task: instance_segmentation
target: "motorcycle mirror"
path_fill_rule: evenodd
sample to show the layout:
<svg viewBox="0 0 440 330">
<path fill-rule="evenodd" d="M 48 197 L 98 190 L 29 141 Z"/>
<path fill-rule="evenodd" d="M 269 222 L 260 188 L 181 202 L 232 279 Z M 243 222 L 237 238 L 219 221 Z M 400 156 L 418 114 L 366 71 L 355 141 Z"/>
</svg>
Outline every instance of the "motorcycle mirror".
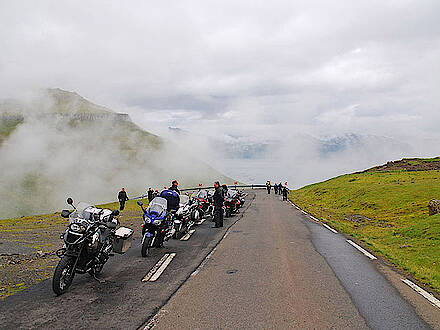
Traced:
<svg viewBox="0 0 440 330">
<path fill-rule="evenodd" d="M 143 203 L 139 201 L 137 203 L 139 206 L 143 206 Z"/>
<path fill-rule="evenodd" d="M 112 213 L 113 216 L 118 216 L 120 214 L 119 210 L 113 210 Z"/>
<path fill-rule="evenodd" d="M 69 218 L 70 212 L 69 210 L 62 210 L 61 213 L 61 217 L 65 218 Z"/>
<path fill-rule="evenodd" d="M 69 197 L 67 200 L 67 204 L 72 205 L 73 205 L 73 199 Z"/>
</svg>

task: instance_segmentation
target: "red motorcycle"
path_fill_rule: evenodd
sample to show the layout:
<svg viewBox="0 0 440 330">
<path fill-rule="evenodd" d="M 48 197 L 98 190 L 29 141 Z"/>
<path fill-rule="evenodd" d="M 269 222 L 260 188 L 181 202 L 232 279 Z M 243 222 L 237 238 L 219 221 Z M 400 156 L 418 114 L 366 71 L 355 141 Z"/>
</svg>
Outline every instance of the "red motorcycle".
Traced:
<svg viewBox="0 0 440 330">
<path fill-rule="evenodd" d="M 238 212 L 238 208 L 241 206 L 241 202 L 240 197 L 238 191 L 229 189 L 226 194 L 225 201 L 225 215 L 226 217 L 230 217 L 233 213 L 237 213 Z"/>
</svg>

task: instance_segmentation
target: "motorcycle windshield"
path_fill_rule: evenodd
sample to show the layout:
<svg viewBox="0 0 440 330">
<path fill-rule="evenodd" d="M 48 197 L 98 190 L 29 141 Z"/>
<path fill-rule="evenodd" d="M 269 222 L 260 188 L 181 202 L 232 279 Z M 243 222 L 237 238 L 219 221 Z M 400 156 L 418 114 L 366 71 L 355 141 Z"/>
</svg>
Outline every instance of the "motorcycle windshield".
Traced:
<svg viewBox="0 0 440 330">
<path fill-rule="evenodd" d="M 206 199 L 208 195 L 206 191 L 200 191 L 199 193 L 198 191 L 197 197 L 202 199 Z"/>
<path fill-rule="evenodd" d="M 70 223 L 75 223 L 79 221 L 81 221 L 85 219 L 88 219 L 89 215 L 89 213 L 85 210 L 88 208 L 94 206 L 90 203 L 86 202 L 79 202 L 77 206 L 75 211 L 69 216 Z"/>
<path fill-rule="evenodd" d="M 159 215 L 160 215 L 167 210 L 167 201 L 165 198 L 159 197 L 155 197 L 151 202 L 147 210 L 149 214 L 156 213 Z"/>
<path fill-rule="evenodd" d="M 227 193 L 227 197 L 230 198 L 235 198 L 237 195 L 238 194 L 237 191 L 232 190 L 228 190 Z"/>
<path fill-rule="evenodd" d="M 187 204 L 188 204 L 189 200 L 189 196 L 187 195 L 180 195 L 180 205 L 183 206 Z"/>
</svg>

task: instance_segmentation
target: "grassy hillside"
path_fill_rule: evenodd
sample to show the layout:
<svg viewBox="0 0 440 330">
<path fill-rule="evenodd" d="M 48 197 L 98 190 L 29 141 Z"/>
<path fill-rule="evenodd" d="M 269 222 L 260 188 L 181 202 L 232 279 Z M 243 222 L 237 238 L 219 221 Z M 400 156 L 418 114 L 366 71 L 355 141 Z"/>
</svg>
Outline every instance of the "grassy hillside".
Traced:
<svg viewBox="0 0 440 330">
<path fill-rule="evenodd" d="M 440 215 L 428 216 L 428 202 L 432 199 L 440 199 L 440 158 L 433 159 L 414 159 L 391 162 L 386 165 L 374 168 L 364 172 L 345 175 L 323 182 L 307 186 L 291 192 L 289 197 L 294 203 L 340 231 L 350 235 L 367 247 L 384 257 L 402 270 L 411 274 L 419 280 L 440 292 Z"/>
<path fill-rule="evenodd" d="M 17 126 L 23 122 L 23 120 L 19 119 L 14 119 L 12 120 L 0 120 L 0 146 L 3 141 L 7 139 L 10 134 L 17 128 Z"/>
</svg>

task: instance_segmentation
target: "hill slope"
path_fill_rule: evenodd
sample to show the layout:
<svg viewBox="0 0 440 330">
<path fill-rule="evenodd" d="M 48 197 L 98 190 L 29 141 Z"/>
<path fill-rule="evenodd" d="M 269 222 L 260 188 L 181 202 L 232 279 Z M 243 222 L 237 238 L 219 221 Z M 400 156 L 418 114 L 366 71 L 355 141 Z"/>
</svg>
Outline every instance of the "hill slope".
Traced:
<svg viewBox="0 0 440 330">
<path fill-rule="evenodd" d="M 345 175 L 299 189 L 291 192 L 290 199 L 299 206 L 325 222 L 329 223 L 340 231 L 348 234 L 355 238 L 390 261 L 399 268 L 411 274 L 419 280 L 440 292 L 440 215 L 429 217 L 427 205 L 430 199 L 440 199 L 440 159 L 414 159 L 388 163 L 388 171 L 386 165 L 371 169 L 364 172 Z"/>
<path fill-rule="evenodd" d="M 178 179 L 182 187 L 200 183 L 207 184 L 217 180 L 229 183 L 233 181 L 189 154 L 180 153 L 176 146 L 165 142 L 161 138 L 141 129 L 129 120 L 119 120 L 117 115 L 106 108 L 95 105 L 76 94 L 58 90 L 49 90 L 43 97 L 19 106 L 19 101 L 5 103 L 15 105 L 8 112 L 4 102 L 0 108 L 9 118 L 18 114 L 24 118 L 9 125 L 2 118 L 2 141 L 0 141 L 0 157 L 2 170 L 0 174 L 0 219 L 53 211 L 63 207 L 67 196 L 72 196 L 75 200 L 104 201 L 115 200 L 117 192 L 124 186 L 131 197 L 142 193 L 150 186 L 160 188 L 169 184 L 172 179 Z"/>
</svg>

